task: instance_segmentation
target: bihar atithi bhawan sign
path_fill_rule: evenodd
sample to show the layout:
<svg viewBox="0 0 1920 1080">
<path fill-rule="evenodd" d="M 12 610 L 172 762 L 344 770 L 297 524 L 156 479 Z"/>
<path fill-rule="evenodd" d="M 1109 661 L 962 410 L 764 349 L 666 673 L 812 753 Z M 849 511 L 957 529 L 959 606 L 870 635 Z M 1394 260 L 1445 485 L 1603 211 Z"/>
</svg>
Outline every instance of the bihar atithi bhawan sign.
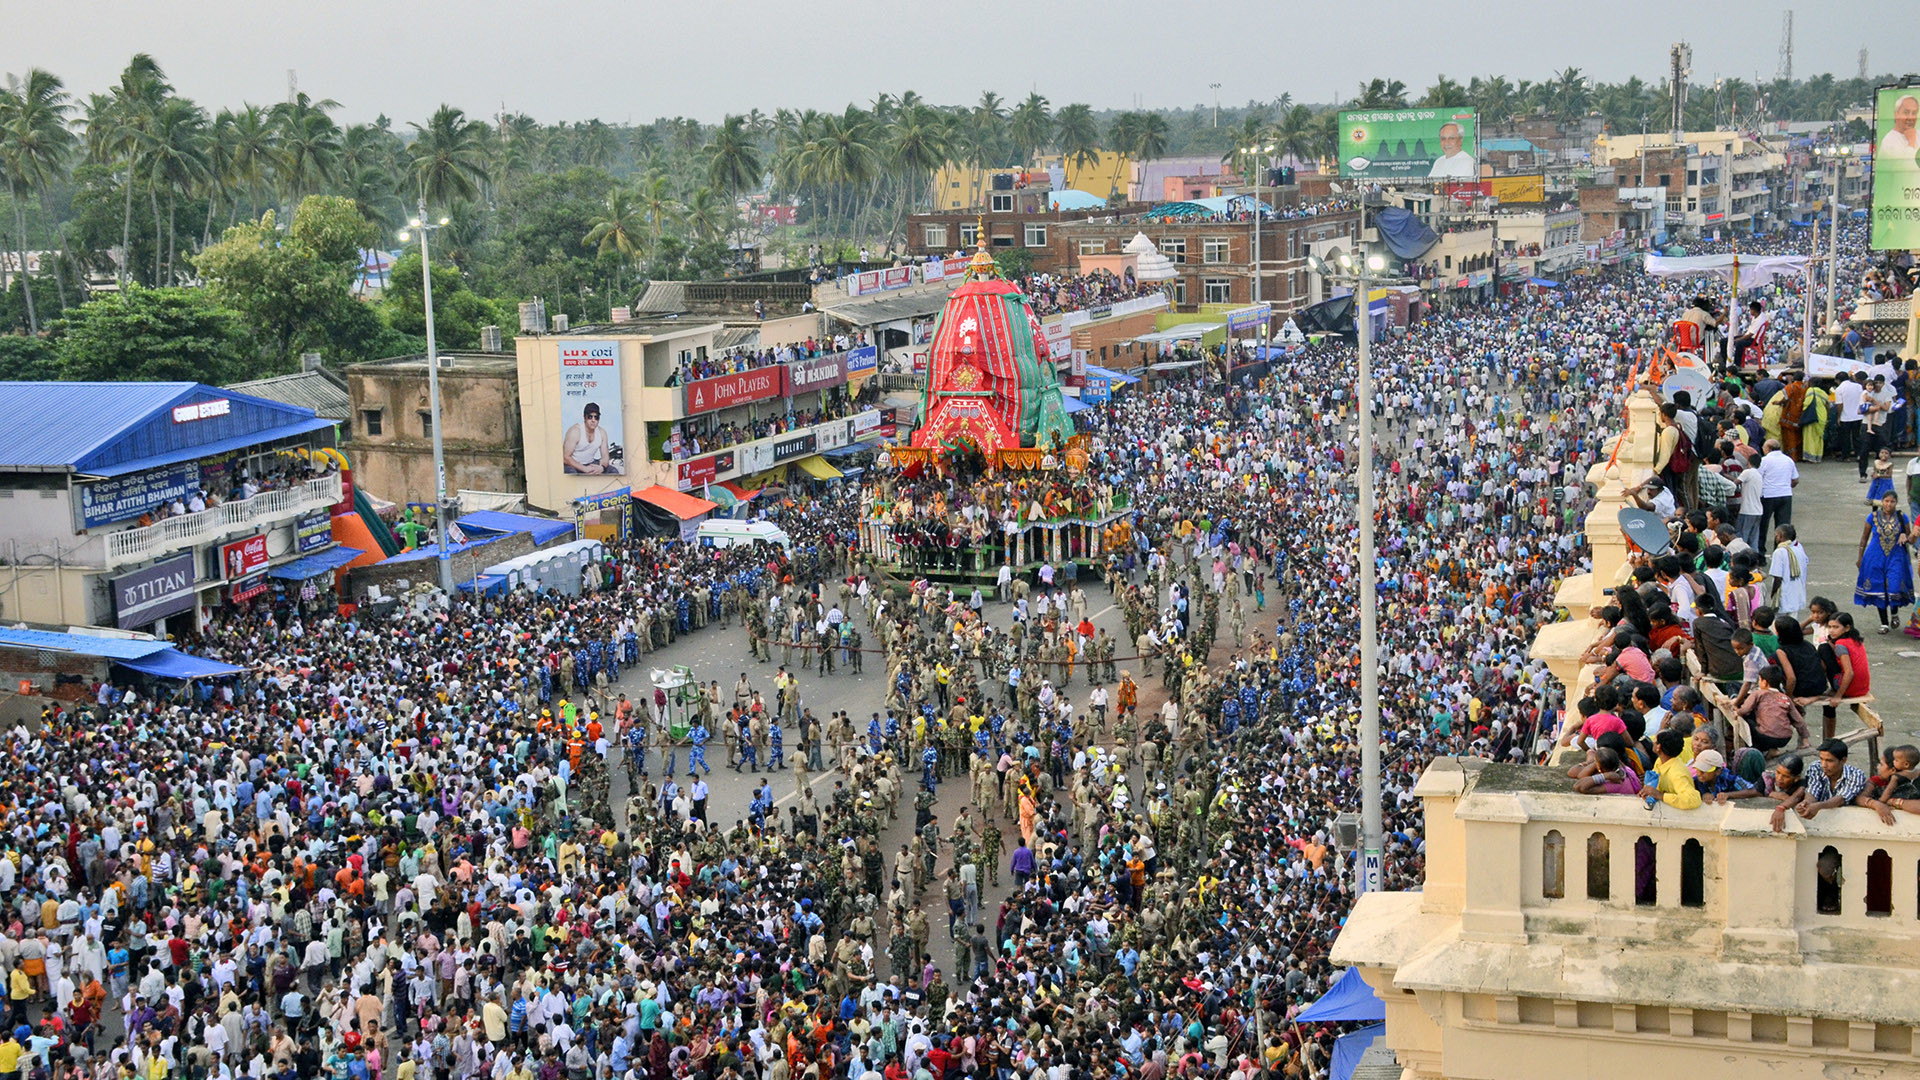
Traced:
<svg viewBox="0 0 1920 1080">
<path fill-rule="evenodd" d="M 695 381 L 685 386 L 685 409 L 690 415 L 783 396 L 785 389 L 784 366 L 775 365 L 750 371 Z"/>
<path fill-rule="evenodd" d="M 848 377 L 845 353 L 832 353 L 805 360 L 787 364 L 787 397 L 807 391 L 826 389 L 844 384 Z"/>
<path fill-rule="evenodd" d="M 114 594 L 117 627 L 131 629 L 149 625 L 173 614 L 192 609 L 195 603 L 195 572 L 193 552 L 187 551 L 145 568 L 112 578 L 110 583 Z"/>
<path fill-rule="evenodd" d="M 77 485 L 81 526 L 87 528 L 133 519 L 176 500 L 185 500 L 197 491 L 200 483 L 200 471 L 197 463 L 188 462 Z"/>
</svg>

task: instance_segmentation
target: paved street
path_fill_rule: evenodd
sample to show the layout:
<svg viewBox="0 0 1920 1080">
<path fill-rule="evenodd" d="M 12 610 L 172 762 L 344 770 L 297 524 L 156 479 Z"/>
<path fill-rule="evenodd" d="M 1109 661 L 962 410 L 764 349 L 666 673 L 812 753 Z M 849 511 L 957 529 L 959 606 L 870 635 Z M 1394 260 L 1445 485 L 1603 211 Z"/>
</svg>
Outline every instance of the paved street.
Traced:
<svg viewBox="0 0 1920 1080">
<path fill-rule="evenodd" d="M 685 664 L 702 684 L 718 680 L 728 701 L 742 671 L 770 704 L 774 699 L 773 680 L 779 668 L 780 650 L 773 649 L 774 662 L 760 665 L 749 658 L 744 631 L 711 626 L 678 639 L 672 646 L 642 656 L 640 664 L 625 671 L 616 689 L 636 701 L 651 700 L 650 670 Z M 850 711 L 861 734 L 871 714 L 884 709 L 886 663 L 880 654 L 868 653 L 863 675 L 846 674 L 844 667 L 830 677 L 798 667 L 798 652 L 794 668 L 800 683 L 800 705 L 824 720 L 836 710 Z M 725 766 L 726 748 L 717 731 L 708 746 L 710 777 L 709 816 L 717 828 L 728 829 L 744 818 L 761 777 L 748 770 L 738 774 Z M 918 782 L 917 769 L 903 779 L 900 817 L 879 836 L 889 876 L 901 845 L 912 842 L 912 801 Z M 1124 640 L 1125 621 L 1102 582 L 1081 577 L 1094 625 Z M 944 903 L 937 886 L 930 886 L 923 898 L 932 927 L 931 946 L 936 961 L 951 972 L 952 948 L 945 934 Z M 1000 887 L 992 888 L 982 881 L 982 919 L 992 920 L 1012 881 L 1004 863 L 1017 843 L 1013 821 L 1003 817 L 998 822 L 1008 840 L 1001 856 Z M 951 822 L 970 795 L 968 782 L 962 777 L 941 782 L 936 813 L 942 823 Z M 797 796 L 794 773 L 788 767 L 772 777 L 777 811 L 783 819 Z M 1142 714 L 1159 708 L 1165 699 L 1158 678 L 1143 680 L 1138 663 L 1118 666 L 1132 670 L 1140 686 Z M 621 813 L 628 791 L 624 767 L 612 768 L 611 804 Z M 836 780 L 845 779 L 839 770 L 811 775 L 817 799 L 824 803 Z M 983 592 L 990 597 L 986 615 L 997 628 L 1009 625 L 1012 606 L 992 602 L 990 589 Z M 1091 688 L 1078 668 L 1068 693 L 1083 704 Z M 885 920 L 881 919 L 875 955 L 885 971 Z M 944 845 L 937 872 L 942 878 L 952 859 Z M 1224 646 L 1216 647 L 1216 658 L 1232 644 L 1222 619 Z M 797 741 L 790 731 L 786 743 L 790 765 Z M 1119 644 L 1118 655 L 1132 655 L 1131 644 Z M 659 781 L 659 759 L 651 759 L 655 783 Z M 681 770 L 687 768 L 684 746 L 679 756 Z M 860 615 L 866 640 L 874 640 Z"/>
<path fill-rule="evenodd" d="M 1809 595 L 1828 596 L 1843 611 L 1851 612 L 1866 642 L 1877 709 L 1895 741 L 1920 741 L 1920 712 L 1907 704 L 1920 697 L 1920 642 L 1897 632 L 1882 636 L 1877 633 L 1878 619 L 1873 609 L 1853 605 L 1861 529 L 1867 515 L 1866 486 L 1858 483 L 1855 462 L 1830 460 L 1817 464 L 1801 464 L 1801 482 L 1795 494 L 1794 520 L 1810 560 Z M 1896 455 L 1896 482 L 1905 508 L 1904 470 L 1910 454 Z M 1809 721 L 1818 726 L 1818 714 Z"/>
</svg>

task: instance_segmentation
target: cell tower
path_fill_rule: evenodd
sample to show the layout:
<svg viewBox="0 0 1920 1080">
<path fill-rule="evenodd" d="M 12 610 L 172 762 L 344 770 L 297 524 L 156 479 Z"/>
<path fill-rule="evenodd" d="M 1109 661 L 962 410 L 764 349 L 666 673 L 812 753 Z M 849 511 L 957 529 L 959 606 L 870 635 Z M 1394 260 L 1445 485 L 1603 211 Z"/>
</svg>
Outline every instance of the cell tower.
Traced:
<svg viewBox="0 0 1920 1080">
<path fill-rule="evenodd" d="M 1868 77 L 1868 49 L 1864 45 L 1859 51 L 1858 55 L 1857 78 L 1864 82 Z"/>
<path fill-rule="evenodd" d="M 1691 73 L 1691 47 L 1684 41 L 1672 45 L 1670 52 L 1670 70 L 1669 83 L 1670 105 L 1670 120 L 1669 129 L 1673 138 L 1673 145 L 1679 145 L 1684 129 L 1684 113 L 1687 96 L 1687 80 Z"/>
<path fill-rule="evenodd" d="M 294 69 L 287 69 L 287 98 L 288 102 L 293 102 L 297 100 L 298 93 L 297 86 L 297 71 Z"/>
<path fill-rule="evenodd" d="M 1793 76 L 1793 33 L 1794 11 L 1790 9 L 1783 11 L 1782 33 L 1779 49 L 1779 57 L 1776 78 L 1780 80 L 1791 80 Z"/>
</svg>

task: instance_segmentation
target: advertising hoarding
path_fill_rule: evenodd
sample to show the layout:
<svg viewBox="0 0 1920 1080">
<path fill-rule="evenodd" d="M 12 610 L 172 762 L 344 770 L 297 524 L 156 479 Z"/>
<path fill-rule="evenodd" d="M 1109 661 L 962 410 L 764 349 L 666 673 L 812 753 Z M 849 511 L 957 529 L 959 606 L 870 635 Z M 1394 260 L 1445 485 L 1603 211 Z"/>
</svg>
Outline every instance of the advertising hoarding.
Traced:
<svg viewBox="0 0 1920 1080">
<path fill-rule="evenodd" d="M 267 538 L 263 533 L 221 546 L 221 565 L 228 580 L 235 580 L 266 570 L 270 560 Z"/>
<path fill-rule="evenodd" d="M 621 379 L 619 365 L 619 344 L 615 341 L 579 341 L 563 340 L 558 343 L 563 472 L 578 475 L 621 475 L 624 471 Z"/>
<path fill-rule="evenodd" d="M 776 365 L 749 371 L 691 382 L 685 386 L 685 412 L 695 414 L 783 396 L 785 386 L 783 366 Z"/>
<path fill-rule="evenodd" d="M 111 585 L 115 601 L 116 625 L 122 629 L 132 629 L 149 625 L 173 614 L 193 609 L 195 602 L 195 573 L 193 552 L 187 551 L 161 561 L 151 566 L 112 578 Z"/>
<path fill-rule="evenodd" d="M 1340 145 L 1339 169 L 1342 177 L 1403 181 L 1424 180 L 1478 181 L 1479 173 L 1477 154 L 1477 114 L 1473 108 L 1400 108 L 1340 112 L 1338 118 Z"/>
<path fill-rule="evenodd" d="M 734 464 L 734 452 L 730 450 L 721 453 L 678 463 L 677 468 L 677 486 L 680 491 L 688 491 L 697 486 L 713 482 L 720 473 L 730 471 Z"/>
<path fill-rule="evenodd" d="M 806 360 L 795 361 L 787 365 L 787 397 L 809 391 L 826 389 L 844 384 L 848 378 L 845 353 L 830 353 Z"/>
<path fill-rule="evenodd" d="M 784 462 L 816 452 L 817 442 L 815 433 L 809 432 L 771 443 L 771 456 L 774 463 Z"/>
<path fill-rule="evenodd" d="M 1920 248 L 1920 87 L 1882 87 L 1876 92 L 1872 176 L 1871 245 L 1875 250 L 1900 250 Z"/>
<path fill-rule="evenodd" d="M 332 542 L 331 517 L 328 509 L 320 508 L 295 517 L 296 553 L 303 554 L 325 547 Z"/>
<path fill-rule="evenodd" d="M 876 345 L 865 345 L 850 349 L 845 353 L 847 374 L 850 379 L 875 371 L 877 367 L 878 350 Z"/>
<path fill-rule="evenodd" d="M 198 463 L 188 462 L 77 485 L 81 526 L 89 528 L 137 518 L 151 510 L 157 509 L 177 499 L 186 500 L 199 488 L 201 478 Z"/>
</svg>

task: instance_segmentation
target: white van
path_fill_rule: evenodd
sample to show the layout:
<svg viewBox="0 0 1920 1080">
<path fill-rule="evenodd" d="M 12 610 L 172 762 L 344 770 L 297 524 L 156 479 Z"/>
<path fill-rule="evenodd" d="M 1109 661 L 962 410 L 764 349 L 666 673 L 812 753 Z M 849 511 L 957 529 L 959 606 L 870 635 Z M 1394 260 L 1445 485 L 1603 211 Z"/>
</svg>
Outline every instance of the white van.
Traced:
<svg viewBox="0 0 1920 1080">
<path fill-rule="evenodd" d="M 770 522 L 719 519 L 705 522 L 698 527 L 695 538 L 698 543 L 718 548 L 724 548 L 759 541 L 777 544 L 785 550 L 791 551 L 792 541 L 786 532 Z"/>
</svg>

